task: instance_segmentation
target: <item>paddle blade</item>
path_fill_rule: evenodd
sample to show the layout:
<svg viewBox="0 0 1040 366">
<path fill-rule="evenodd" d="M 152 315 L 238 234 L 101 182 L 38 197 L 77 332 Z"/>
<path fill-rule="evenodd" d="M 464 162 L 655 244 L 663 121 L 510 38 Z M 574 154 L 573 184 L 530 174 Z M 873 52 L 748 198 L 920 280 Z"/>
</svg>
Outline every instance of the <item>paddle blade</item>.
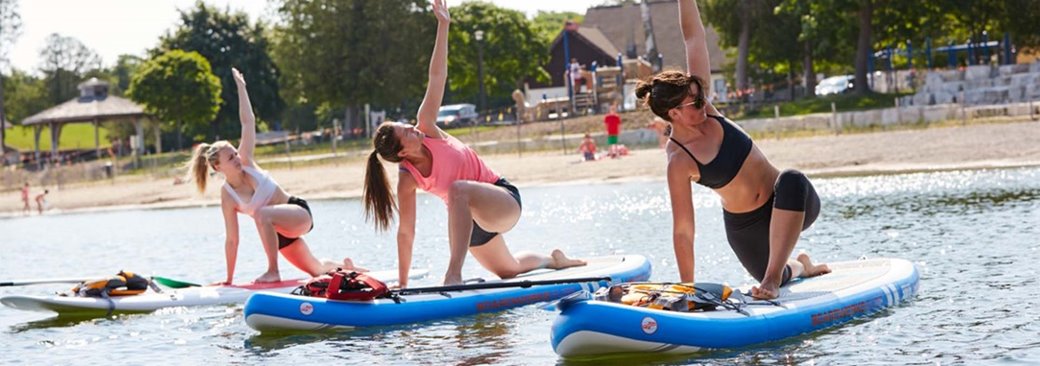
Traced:
<svg viewBox="0 0 1040 366">
<path fill-rule="evenodd" d="M 196 287 L 200 287 L 201 285 L 193 283 L 183 281 L 160 276 L 153 276 L 152 279 L 155 282 L 166 287 L 173 288 L 181 288 Z"/>
</svg>

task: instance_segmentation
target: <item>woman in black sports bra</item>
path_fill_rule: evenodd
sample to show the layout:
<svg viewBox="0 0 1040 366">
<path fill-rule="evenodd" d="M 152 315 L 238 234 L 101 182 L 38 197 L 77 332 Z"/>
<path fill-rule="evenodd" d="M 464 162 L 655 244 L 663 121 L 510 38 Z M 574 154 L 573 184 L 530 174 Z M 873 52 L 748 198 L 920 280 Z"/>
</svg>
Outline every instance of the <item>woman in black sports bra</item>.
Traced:
<svg viewBox="0 0 1040 366">
<path fill-rule="evenodd" d="M 710 68 L 704 29 L 695 0 L 679 0 L 680 20 L 690 74 L 674 71 L 663 72 L 637 86 L 636 95 L 646 103 L 656 115 L 672 124 L 672 132 L 666 151 L 668 158 L 667 176 L 673 214 L 673 243 L 682 282 L 694 282 L 694 211 L 690 180 L 713 189 L 721 198 L 728 241 L 743 266 L 761 284 L 752 289 L 752 296 L 769 299 L 779 297 L 779 288 L 794 278 L 819 275 L 831 271 L 825 264 L 814 265 L 807 254 L 800 254 L 795 261 L 789 259 L 801 232 L 814 222 L 819 212 L 820 201 L 811 183 L 802 173 L 794 170 L 780 171 L 772 165 L 744 131 L 723 116 L 706 99 Z"/>
</svg>

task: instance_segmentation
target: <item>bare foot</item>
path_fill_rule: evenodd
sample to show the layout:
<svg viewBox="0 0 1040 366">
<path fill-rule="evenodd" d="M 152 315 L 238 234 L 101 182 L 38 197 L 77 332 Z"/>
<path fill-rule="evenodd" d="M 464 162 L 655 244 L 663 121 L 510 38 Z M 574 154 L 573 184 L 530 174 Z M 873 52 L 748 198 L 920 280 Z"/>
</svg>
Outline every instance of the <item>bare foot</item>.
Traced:
<svg viewBox="0 0 1040 366">
<path fill-rule="evenodd" d="M 358 272 L 368 272 L 369 270 L 363 267 L 355 266 L 352 261 L 349 257 L 345 257 L 347 258 L 344 258 L 342 263 L 343 267 L 342 268 L 346 270 L 350 270 Z"/>
<path fill-rule="evenodd" d="M 585 260 L 575 259 L 571 259 L 566 256 L 562 251 L 558 249 L 554 249 L 551 254 L 552 261 L 547 267 L 551 269 L 561 269 L 578 266 L 582 266 L 586 264 Z"/>
<path fill-rule="evenodd" d="M 831 272 L 830 268 L 825 264 L 814 265 L 811 260 L 809 256 L 805 253 L 801 253 L 796 257 L 797 261 L 801 263 L 804 268 L 802 277 L 812 277 L 821 275 L 826 274 Z"/>
<path fill-rule="evenodd" d="M 259 277 L 254 280 L 255 283 L 265 283 L 280 282 L 280 274 L 277 272 L 266 272 Z"/>
<path fill-rule="evenodd" d="M 443 283 L 444 286 L 460 285 L 464 283 L 462 279 L 461 274 L 446 274 Z"/>
<path fill-rule="evenodd" d="M 752 297 L 759 299 L 769 300 L 776 299 L 779 294 L 779 286 L 776 284 L 769 284 L 763 283 L 759 286 L 751 287 L 751 293 Z"/>
</svg>

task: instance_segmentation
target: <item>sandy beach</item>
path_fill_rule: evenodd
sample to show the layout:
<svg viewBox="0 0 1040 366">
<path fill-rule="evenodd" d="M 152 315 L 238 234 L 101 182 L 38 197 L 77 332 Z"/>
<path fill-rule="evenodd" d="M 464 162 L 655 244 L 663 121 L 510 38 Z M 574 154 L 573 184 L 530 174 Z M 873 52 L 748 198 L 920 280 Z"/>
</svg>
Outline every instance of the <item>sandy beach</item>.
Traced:
<svg viewBox="0 0 1040 366">
<path fill-rule="evenodd" d="M 1018 122 L 851 134 L 778 139 L 759 139 L 755 142 L 776 167 L 801 169 L 812 177 L 881 174 L 921 171 L 991 168 L 1040 165 L 1040 121 Z M 520 187 L 553 184 L 593 184 L 626 180 L 664 180 L 665 162 L 663 149 L 636 149 L 623 158 L 580 163 L 578 153 L 564 156 L 557 152 L 492 155 L 482 156 L 490 167 Z M 52 190 L 47 199 L 50 213 L 137 208 L 177 207 L 219 204 L 220 179 L 211 183 L 204 195 L 197 194 L 192 184 L 174 185 L 171 178 L 154 179 L 147 175 L 122 176 L 112 180 L 67 185 L 61 188 L 32 186 L 33 195 L 44 188 Z M 364 161 L 344 160 L 316 166 L 270 169 L 271 174 L 291 194 L 310 199 L 350 198 L 360 196 L 363 184 Z M 0 194 L 0 213 L 6 216 L 20 215 L 22 205 L 18 189 Z"/>
</svg>

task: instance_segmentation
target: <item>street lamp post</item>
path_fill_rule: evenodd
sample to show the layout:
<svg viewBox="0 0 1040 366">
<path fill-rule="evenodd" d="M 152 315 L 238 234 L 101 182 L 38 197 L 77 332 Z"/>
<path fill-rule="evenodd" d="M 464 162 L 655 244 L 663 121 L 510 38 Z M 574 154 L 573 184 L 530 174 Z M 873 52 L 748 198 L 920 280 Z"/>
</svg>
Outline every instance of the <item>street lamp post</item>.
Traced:
<svg viewBox="0 0 1040 366">
<path fill-rule="evenodd" d="M 486 106 L 484 82 L 483 69 L 483 49 L 482 44 L 484 33 L 482 30 L 476 30 L 474 33 L 475 40 L 477 41 L 478 61 L 478 76 L 479 98 L 479 109 L 481 113 L 486 113 Z"/>
</svg>

